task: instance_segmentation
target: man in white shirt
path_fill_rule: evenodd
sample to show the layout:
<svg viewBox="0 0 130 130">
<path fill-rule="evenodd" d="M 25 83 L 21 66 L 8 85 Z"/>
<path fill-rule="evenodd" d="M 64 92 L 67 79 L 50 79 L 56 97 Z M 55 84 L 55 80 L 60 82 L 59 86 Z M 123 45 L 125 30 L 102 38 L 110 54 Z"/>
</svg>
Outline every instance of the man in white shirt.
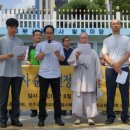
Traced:
<svg viewBox="0 0 130 130">
<path fill-rule="evenodd" d="M 60 79 L 61 75 L 60 70 L 59 61 L 64 61 L 65 57 L 64 56 L 63 48 L 62 44 L 54 40 L 54 27 L 50 25 L 48 25 L 44 27 L 44 31 L 46 39 L 46 40 L 40 43 L 36 46 L 36 60 L 41 62 L 39 73 L 40 91 L 39 108 L 39 119 L 38 126 L 44 126 L 44 121 L 46 117 L 46 102 L 47 94 L 49 86 L 50 84 L 52 90 L 54 101 L 54 115 L 55 123 L 56 123 L 61 126 L 65 125 L 64 124 L 61 119 L 61 112 L 60 89 Z M 54 49 L 57 49 L 53 52 L 46 52 L 47 50 L 47 46 L 48 46 L 50 45 L 54 46 L 55 45 L 58 46 Z"/>
<path fill-rule="evenodd" d="M 7 35 L 0 37 L 0 127 L 3 128 L 7 127 L 8 116 L 7 115 L 7 109 L 8 99 L 10 87 L 11 87 L 12 101 L 12 105 L 10 113 L 11 119 L 11 124 L 14 126 L 21 127 L 24 125 L 19 121 L 20 111 L 20 102 L 19 97 L 20 99 L 20 94 L 23 78 L 22 70 L 21 65 L 21 61 L 23 61 L 25 57 L 25 55 L 24 54 L 18 55 L 13 54 L 13 49 L 17 46 L 24 46 L 24 44 L 22 40 L 17 37 L 16 36 L 17 29 L 19 25 L 18 21 L 17 20 L 13 18 L 9 18 L 6 22 L 7 30 Z"/>
<path fill-rule="evenodd" d="M 103 42 L 103 49 L 102 51 L 104 58 L 105 59 L 107 68 L 106 69 L 106 79 L 107 97 L 107 119 L 105 123 L 107 124 L 111 124 L 113 123 L 115 118 L 116 118 L 115 114 L 113 110 L 114 106 L 114 102 L 116 90 L 117 85 L 116 80 L 118 74 L 122 73 L 122 71 L 125 71 L 129 73 L 129 67 L 128 69 L 129 64 L 128 59 L 130 55 L 130 38 L 126 36 L 121 35 L 120 33 L 121 25 L 121 21 L 115 19 L 111 21 L 112 35 L 106 38 Z M 122 123 L 126 123 L 130 124 L 129 121 L 128 111 L 129 105 L 129 74 L 128 76 L 125 84 L 119 84 L 119 89 L 121 94 L 122 102 L 122 112 L 121 117 Z"/>
</svg>

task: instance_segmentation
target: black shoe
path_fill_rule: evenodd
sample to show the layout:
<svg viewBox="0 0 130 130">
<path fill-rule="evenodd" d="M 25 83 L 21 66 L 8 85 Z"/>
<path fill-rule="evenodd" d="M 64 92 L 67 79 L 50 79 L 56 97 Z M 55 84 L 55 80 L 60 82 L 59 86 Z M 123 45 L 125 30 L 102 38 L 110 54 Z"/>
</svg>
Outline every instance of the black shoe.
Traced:
<svg viewBox="0 0 130 130">
<path fill-rule="evenodd" d="M 66 110 L 62 110 L 61 113 L 61 115 L 67 115 L 67 114 Z"/>
<path fill-rule="evenodd" d="M 12 121 L 11 123 L 13 126 L 22 127 L 23 125 L 23 124 L 19 122 L 21 121 Z"/>
<path fill-rule="evenodd" d="M 55 118 L 55 123 L 59 125 L 60 126 L 64 126 L 65 125 L 63 121 L 59 118 L 57 118 L 56 120 Z"/>
<path fill-rule="evenodd" d="M 106 119 L 105 124 L 110 124 L 114 123 L 114 118 L 107 118 L 107 121 Z"/>
<path fill-rule="evenodd" d="M 36 112 L 32 112 L 30 116 L 31 117 L 37 117 L 37 113 Z"/>
<path fill-rule="evenodd" d="M 130 120 L 129 119 L 127 120 L 122 120 L 122 123 L 130 125 Z"/>
<path fill-rule="evenodd" d="M 2 123 L 1 121 L 0 127 L 2 128 L 6 128 L 7 126 L 7 124 L 6 123 Z"/>
<path fill-rule="evenodd" d="M 44 121 L 39 121 L 38 124 L 38 126 L 41 126 L 39 127 L 44 126 Z"/>
</svg>

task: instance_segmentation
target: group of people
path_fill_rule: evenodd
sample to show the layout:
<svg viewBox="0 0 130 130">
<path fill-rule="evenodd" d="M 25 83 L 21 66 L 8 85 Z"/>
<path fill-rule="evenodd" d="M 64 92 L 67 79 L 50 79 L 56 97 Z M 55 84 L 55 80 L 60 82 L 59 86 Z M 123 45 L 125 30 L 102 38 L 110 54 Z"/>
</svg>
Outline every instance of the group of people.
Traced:
<svg viewBox="0 0 130 130">
<path fill-rule="evenodd" d="M 81 123 L 81 118 L 85 116 L 87 119 L 89 125 L 94 125 L 95 123 L 93 119 L 98 113 L 96 102 L 96 95 L 97 87 L 100 87 L 100 81 L 103 77 L 102 74 L 100 61 L 96 51 L 90 48 L 90 52 L 87 54 L 82 53 L 78 47 L 75 49 L 70 48 L 70 36 L 65 36 L 62 40 L 62 44 L 54 40 L 54 28 L 51 24 L 44 27 L 44 34 L 46 40 L 42 41 L 42 32 L 39 30 L 34 30 L 33 35 L 34 44 L 28 47 L 25 53 L 15 56 L 17 55 L 12 54 L 12 51 L 15 46 L 24 46 L 24 43 L 18 38 L 16 36 L 17 29 L 19 24 L 17 20 L 13 18 L 9 18 L 6 22 L 7 29 L 8 33 L 0 38 L 0 103 L 0 127 L 3 128 L 7 127 L 7 121 L 8 119 L 7 112 L 8 114 L 7 107 L 10 86 L 11 87 L 12 101 L 12 107 L 10 111 L 11 124 L 18 127 L 22 127 L 24 125 L 19 121 L 20 111 L 20 102 L 19 100 L 23 77 L 21 65 L 21 61 L 26 60 L 26 64 L 31 65 L 38 65 L 40 66 L 38 74 L 39 80 L 39 114 L 37 114 L 37 110 L 32 110 L 31 116 L 33 117 L 38 115 L 39 120 L 38 122 L 38 126 L 44 126 L 44 122 L 47 116 L 46 107 L 46 100 L 49 86 L 51 89 L 53 94 L 54 106 L 54 117 L 55 123 L 61 126 L 65 125 L 61 118 L 62 112 L 61 108 L 61 104 L 60 79 L 61 75 L 60 70 L 60 65 L 71 65 L 74 67 L 74 71 L 72 79 L 71 89 L 73 93 L 72 106 L 72 115 L 76 117 L 75 124 L 78 125 Z M 121 117 L 122 123 L 130 124 L 129 119 L 128 113 L 129 103 L 129 70 L 128 66 L 129 64 L 128 59 L 130 55 L 130 38 L 126 36 L 120 34 L 121 25 L 121 21 L 115 19 L 111 21 L 112 35 L 108 37 L 103 41 L 102 56 L 106 66 L 106 71 L 105 78 L 106 76 L 107 99 L 107 120 L 104 122 L 111 125 L 116 117 L 114 113 L 114 104 L 115 94 L 117 86 L 116 79 L 118 74 L 120 74 L 124 71 L 128 72 L 127 80 L 126 80 L 125 84 L 119 84 L 122 102 L 122 110 Z M 85 45 L 90 43 L 89 40 L 88 34 L 84 32 L 80 34 L 79 39 L 79 44 Z M 58 49 L 53 52 L 46 51 L 46 47 L 52 44 L 56 44 Z"/>
</svg>

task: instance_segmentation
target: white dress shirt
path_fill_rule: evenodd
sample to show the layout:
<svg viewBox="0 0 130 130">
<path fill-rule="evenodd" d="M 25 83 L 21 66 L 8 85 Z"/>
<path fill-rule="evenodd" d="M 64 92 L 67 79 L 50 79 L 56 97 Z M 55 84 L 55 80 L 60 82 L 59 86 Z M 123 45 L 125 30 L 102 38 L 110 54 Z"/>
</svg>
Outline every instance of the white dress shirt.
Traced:
<svg viewBox="0 0 130 130">
<path fill-rule="evenodd" d="M 130 38 L 128 36 L 124 36 L 120 34 L 118 35 L 114 35 L 115 34 L 111 35 L 112 36 L 106 38 L 103 42 L 103 46 L 102 53 L 104 54 L 108 54 L 108 55 L 113 62 L 117 62 L 128 52 L 130 52 Z M 129 65 L 129 61 L 128 60 L 123 64 L 122 64 L 121 68 L 127 67 Z M 108 68 L 112 68 L 111 67 L 108 63 L 107 66 Z"/>
<path fill-rule="evenodd" d="M 41 60 L 41 62 L 39 71 L 39 75 L 44 78 L 50 79 L 55 78 L 57 78 L 61 76 L 59 62 L 59 60 L 54 53 L 48 53 L 50 54 L 45 54 L 44 58 Z M 58 44 L 58 46 L 59 50 L 58 50 L 60 53 L 60 55 L 64 56 L 64 53 L 62 44 L 56 41 L 52 40 L 51 43 L 48 43 L 47 39 L 46 41 L 44 41 L 40 43 L 36 46 L 36 57 L 39 53 L 44 52 L 45 52 L 46 46 L 48 44 Z"/>
</svg>

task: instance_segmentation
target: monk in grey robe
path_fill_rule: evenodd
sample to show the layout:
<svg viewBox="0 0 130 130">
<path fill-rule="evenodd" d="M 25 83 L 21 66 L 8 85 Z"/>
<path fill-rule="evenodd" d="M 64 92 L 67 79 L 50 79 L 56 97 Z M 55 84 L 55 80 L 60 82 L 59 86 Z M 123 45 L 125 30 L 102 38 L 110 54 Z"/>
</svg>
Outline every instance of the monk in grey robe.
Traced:
<svg viewBox="0 0 130 130">
<path fill-rule="evenodd" d="M 83 53 L 79 51 L 79 48 L 74 49 L 68 60 L 68 63 L 73 66 L 74 66 L 74 72 L 72 80 L 72 84 L 71 88 L 73 92 L 72 110 L 72 114 L 77 117 L 75 123 L 75 124 L 79 124 L 81 123 L 80 121 L 81 117 L 86 116 L 88 120 L 88 124 L 90 125 L 94 125 L 95 124 L 93 120 L 91 119 L 94 117 L 98 114 L 96 102 L 96 90 L 101 78 L 102 78 L 101 67 L 99 59 L 97 54 L 90 46 L 90 50 L 89 54 L 81 54 Z M 80 36 L 80 43 L 78 44 L 88 44 L 89 40 L 88 39 L 88 34 L 86 33 L 81 33 Z"/>
</svg>

